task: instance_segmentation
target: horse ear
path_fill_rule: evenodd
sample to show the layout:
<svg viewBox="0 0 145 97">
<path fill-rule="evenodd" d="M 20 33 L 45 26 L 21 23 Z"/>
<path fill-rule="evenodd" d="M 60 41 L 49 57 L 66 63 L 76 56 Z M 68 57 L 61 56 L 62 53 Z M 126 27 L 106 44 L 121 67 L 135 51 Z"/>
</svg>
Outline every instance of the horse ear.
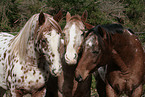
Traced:
<svg viewBox="0 0 145 97">
<path fill-rule="evenodd" d="M 62 10 L 61 10 L 53 17 L 53 19 L 58 22 L 62 19 L 63 13 L 62 15 Z"/>
<path fill-rule="evenodd" d="M 84 23 L 87 29 L 89 30 L 95 27 L 95 26 L 92 25 L 87 23 Z"/>
<path fill-rule="evenodd" d="M 83 13 L 81 18 L 84 23 L 86 21 L 88 16 L 88 13 L 85 9 L 84 13 Z"/>
<path fill-rule="evenodd" d="M 45 17 L 42 11 L 39 15 L 39 24 L 40 26 L 44 24 L 45 20 Z"/>
<path fill-rule="evenodd" d="M 66 18 L 66 22 L 68 22 L 70 20 L 71 16 L 72 15 L 68 12 L 67 11 Z"/>
<path fill-rule="evenodd" d="M 99 25 L 97 29 L 97 34 L 98 32 L 100 36 L 105 39 L 107 38 L 106 33 L 107 33 L 105 29 Z"/>
</svg>

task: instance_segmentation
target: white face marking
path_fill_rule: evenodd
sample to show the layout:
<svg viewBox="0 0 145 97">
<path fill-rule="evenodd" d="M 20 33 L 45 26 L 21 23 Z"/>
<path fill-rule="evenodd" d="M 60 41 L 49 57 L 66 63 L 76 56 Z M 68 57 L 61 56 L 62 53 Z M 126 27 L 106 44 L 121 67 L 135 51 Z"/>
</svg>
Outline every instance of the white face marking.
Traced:
<svg viewBox="0 0 145 97">
<path fill-rule="evenodd" d="M 86 45 L 90 47 L 92 47 L 93 43 L 93 37 L 91 37 L 86 41 Z"/>
<path fill-rule="evenodd" d="M 64 39 L 61 39 L 61 43 L 64 44 Z"/>
<path fill-rule="evenodd" d="M 89 51 L 87 50 L 93 50 L 91 52 L 93 53 L 94 51 L 96 55 L 97 53 L 96 58 L 98 56 L 101 51 L 99 48 L 98 40 L 97 37 L 93 36 L 95 35 L 90 35 L 92 36 L 89 36 L 85 42 L 85 44 L 84 51 L 87 52 Z"/>
<path fill-rule="evenodd" d="M 82 37 L 81 34 L 83 33 L 79 27 L 78 28 L 76 23 L 71 24 L 73 25 L 67 30 L 69 31 L 65 33 L 70 36 L 65 37 L 68 39 L 68 43 L 66 49 L 65 59 L 67 64 L 76 64 L 77 62 L 78 53 L 77 55 L 78 52 L 77 51 L 79 47 L 80 46 L 82 41 Z"/>
<path fill-rule="evenodd" d="M 68 45 L 71 47 L 73 47 L 74 41 L 75 41 L 76 31 L 76 26 L 74 22 L 72 26 L 70 29 L 70 39 L 69 37 L 70 40 Z"/>
<path fill-rule="evenodd" d="M 66 49 L 65 59 L 69 59 L 69 61 L 67 60 L 65 61 L 69 64 L 76 64 L 77 60 L 75 58 L 77 53 L 74 47 L 74 45 L 76 34 L 76 26 L 74 22 L 72 26 L 71 25 L 69 36 L 70 34 L 69 41 L 69 42 Z"/>
<path fill-rule="evenodd" d="M 138 49 L 136 49 L 136 52 L 138 52 Z"/>
<path fill-rule="evenodd" d="M 47 40 L 48 42 L 49 40 L 50 48 L 52 51 L 54 55 L 54 61 L 52 56 L 50 57 L 51 61 L 53 60 L 53 63 L 52 63 L 50 69 L 52 70 L 49 70 L 57 75 L 58 74 L 60 74 L 62 66 L 61 67 L 60 55 L 58 51 L 59 50 L 60 42 L 60 35 L 56 32 L 57 31 L 53 29 L 50 33 L 51 33 L 51 37 L 50 35 L 45 36 L 48 37 Z"/>
</svg>

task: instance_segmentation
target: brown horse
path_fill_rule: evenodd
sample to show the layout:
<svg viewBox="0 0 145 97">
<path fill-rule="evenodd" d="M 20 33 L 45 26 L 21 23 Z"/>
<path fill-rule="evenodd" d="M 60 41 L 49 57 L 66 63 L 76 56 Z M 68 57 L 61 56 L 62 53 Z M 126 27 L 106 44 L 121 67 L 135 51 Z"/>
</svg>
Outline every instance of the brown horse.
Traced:
<svg viewBox="0 0 145 97">
<path fill-rule="evenodd" d="M 66 16 L 66 24 L 63 30 L 64 35 L 65 33 L 64 40 L 64 55 L 62 57 L 62 64 L 63 70 L 62 75 L 58 77 L 59 83 L 58 81 L 59 86 L 59 90 L 63 93 L 59 93 L 64 97 L 90 97 L 91 77 L 90 75 L 84 82 L 78 83 L 75 79 L 75 69 L 77 65 L 77 60 L 79 60 L 79 56 L 81 55 L 78 55 L 79 53 L 80 46 L 83 40 L 83 31 L 85 30 L 85 26 L 84 23 L 87 19 L 87 11 L 85 11 L 82 15 L 82 16 L 77 15 L 73 16 L 68 12 Z"/>
<path fill-rule="evenodd" d="M 81 59 L 80 59 L 77 67 L 75 72 L 76 80 L 79 81 L 85 80 L 90 73 L 94 72 L 98 68 L 107 64 L 107 70 L 105 76 L 105 82 L 106 96 L 111 97 L 116 97 L 124 93 L 131 97 L 140 97 L 142 93 L 142 88 L 145 65 L 144 62 L 144 52 L 140 42 L 136 36 L 134 35 L 132 31 L 128 29 L 124 29 L 121 25 L 117 24 L 111 24 L 109 25 L 99 25 L 88 31 L 84 42 L 82 45 L 83 50 Z"/>
<path fill-rule="evenodd" d="M 75 79 L 75 69 L 77 65 L 77 61 L 78 61 L 80 56 L 79 51 L 81 44 L 84 38 L 83 33 L 83 32 L 85 29 L 85 24 L 84 24 L 87 18 L 87 12 L 85 11 L 82 15 L 82 16 L 77 15 L 73 16 L 68 12 L 66 16 L 66 24 L 64 29 L 63 30 L 64 35 L 63 40 L 64 38 L 64 45 L 62 42 L 60 49 L 62 60 L 61 59 L 62 65 L 63 70 L 60 77 L 59 75 L 58 78 L 53 78 L 55 77 L 51 76 L 51 80 L 48 81 L 50 81 L 49 88 L 53 88 L 53 91 L 49 90 L 49 92 L 47 92 L 47 96 L 52 97 L 58 97 L 56 96 L 63 97 L 90 97 L 91 89 L 91 79 L 92 81 L 91 75 L 83 82 L 78 83 Z M 58 92 L 57 94 L 57 90 L 58 88 Z M 58 82 L 56 81 L 57 79 L 58 81 Z"/>
</svg>

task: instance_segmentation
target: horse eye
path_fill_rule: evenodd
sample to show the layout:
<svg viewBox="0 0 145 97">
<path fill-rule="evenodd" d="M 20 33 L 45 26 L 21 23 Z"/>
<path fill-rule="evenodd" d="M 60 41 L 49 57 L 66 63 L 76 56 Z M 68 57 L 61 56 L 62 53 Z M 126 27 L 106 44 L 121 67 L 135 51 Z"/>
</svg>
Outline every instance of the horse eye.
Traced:
<svg viewBox="0 0 145 97">
<path fill-rule="evenodd" d="M 43 39 L 41 41 L 42 46 L 44 47 L 46 45 L 46 41 L 47 40 Z"/>
<path fill-rule="evenodd" d="M 46 42 L 46 40 L 42 39 L 42 42 Z"/>
<path fill-rule="evenodd" d="M 100 52 L 98 51 L 92 51 L 92 53 L 97 54 Z"/>
</svg>

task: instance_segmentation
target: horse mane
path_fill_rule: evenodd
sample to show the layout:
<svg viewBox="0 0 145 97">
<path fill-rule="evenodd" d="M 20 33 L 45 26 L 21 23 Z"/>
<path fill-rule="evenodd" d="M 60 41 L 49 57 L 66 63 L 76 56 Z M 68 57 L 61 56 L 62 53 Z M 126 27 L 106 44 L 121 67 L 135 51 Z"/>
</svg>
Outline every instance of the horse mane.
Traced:
<svg viewBox="0 0 145 97">
<path fill-rule="evenodd" d="M 18 55 L 20 59 L 21 60 L 25 60 L 25 57 L 27 52 L 26 49 L 27 51 L 28 42 L 30 35 L 34 35 L 36 27 L 38 27 L 38 23 L 37 23 L 39 15 L 40 14 L 36 14 L 32 16 L 27 22 L 24 26 L 16 36 L 16 37 L 12 39 L 11 46 L 11 50 L 12 54 L 18 54 Z M 58 24 L 53 18 L 53 17 L 48 14 L 45 14 L 46 19 L 48 20 L 54 29 L 59 30 L 57 31 L 61 32 L 61 28 Z M 32 29 L 33 28 L 35 29 Z"/>
<path fill-rule="evenodd" d="M 102 27 L 106 32 L 106 36 L 107 40 L 106 38 L 107 41 L 105 41 L 108 43 L 108 47 L 111 43 L 112 39 L 112 35 L 116 34 L 119 33 L 117 34 L 121 34 L 125 31 L 122 30 L 124 29 L 122 25 L 118 24 L 109 24 L 105 25 L 101 25 L 100 27 Z M 98 39 L 100 40 L 98 40 L 103 51 L 105 48 L 106 48 L 111 49 L 106 46 L 106 43 L 105 44 L 102 36 L 101 38 L 97 31 L 96 30 L 97 35 L 99 38 Z"/>
<path fill-rule="evenodd" d="M 122 25 L 118 24 L 108 24 L 104 25 L 98 25 L 95 27 L 89 30 L 85 35 L 86 38 L 89 34 L 90 33 L 92 32 L 96 34 L 97 36 L 99 34 L 98 29 L 98 27 L 102 27 L 107 33 L 111 34 L 120 33 L 120 34 L 124 32 L 123 31 L 124 29 Z"/>
<path fill-rule="evenodd" d="M 124 29 L 122 25 L 120 24 L 108 24 L 104 25 L 101 25 L 101 27 L 103 27 L 108 33 L 112 34 L 119 33 L 123 33 L 123 29 Z"/>
<path fill-rule="evenodd" d="M 120 24 L 108 24 L 104 25 L 98 25 L 95 27 L 89 30 L 85 35 L 86 38 L 89 34 L 90 33 L 92 32 L 98 36 L 98 40 L 101 47 L 102 48 L 106 47 L 105 46 L 104 41 L 103 43 L 103 38 L 100 34 L 98 30 L 99 27 L 103 28 L 106 32 L 106 35 L 107 39 L 106 39 L 108 43 L 110 43 L 112 39 L 112 37 L 111 36 L 117 33 L 121 34 L 121 32 L 122 34 L 124 29 L 123 26 Z"/>
<path fill-rule="evenodd" d="M 53 26 L 55 30 L 56 29 L 60 34 L 62 31 L 62 30 L 58 23 L 52 18 L 47 14 L 47 17 L 49 21 L 52 26 L 52 28 Z"/>
<path fill-rule="evenodd" d="M 12 41 L 11 46 L 11 50 L 12 54 L 18 54 L 20 58 L 20 59 L 24 59 L 22 58 L 25 57 L 26 53 L 27 42 L 28 42 L 29 37 L 32 33 L 31 29 L 33 24 L 32 24 L 35 19 L 35 23 L 37 21 L 38 15 L 39 14 L 36 14 L 32 16 L 27 22 L 24 26 Z"/>
</svg>

